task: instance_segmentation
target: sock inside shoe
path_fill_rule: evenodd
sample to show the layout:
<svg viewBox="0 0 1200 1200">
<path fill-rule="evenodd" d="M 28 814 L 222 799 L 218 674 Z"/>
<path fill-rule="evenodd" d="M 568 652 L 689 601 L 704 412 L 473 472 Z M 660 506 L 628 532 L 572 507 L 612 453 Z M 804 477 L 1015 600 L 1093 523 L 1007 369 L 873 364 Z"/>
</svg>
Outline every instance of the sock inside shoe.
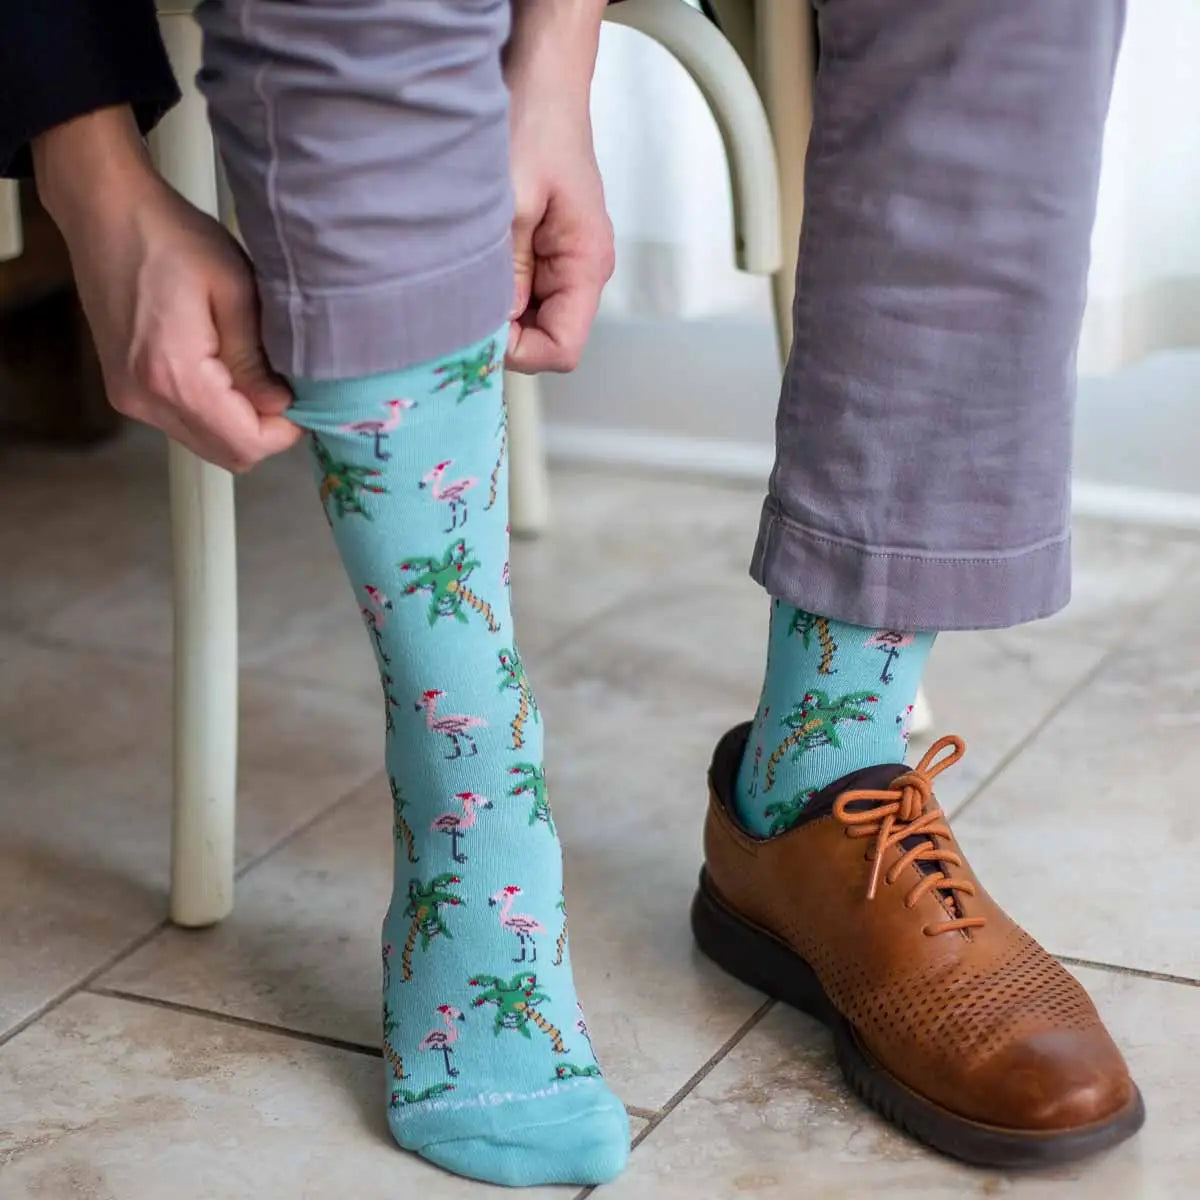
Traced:
<svg viewBox="0 0 1200 1200">
<path fill-rule="evenodd" d="M 626 1111 L 604 1081 L 575 992 L 566 929 L 560 848 L 546 790 L 540 714 L 515 641 L 509 600 L 506 429 L 501 372 L 506 330 L 443 359 L 381 376 L 335 381 L 293 380 L 296 401 L 288 416 L 309 431 L 319 495 L 345 564 L 380 671 L 388 767 L 394 811 L 394 889 L 383 927 L 383 1030 L 389 1124 L 398 1144 L 470 1179 L 511 1185 L 604 1183 L 621 1171 L 629 1151 Z"/>
<path fill-rule="evenodd" d="M 772 607 L 764 685 L 736 786 L 737 815 L 748 831 L 758 836 L 776 836 L 795 826 L 815 796 L 827 785 L 852 772 L 875 765 L 903 761 L 907 747 L 908 723 L 934 634 L 864 628 L 816 615 L 775 600 Z"/>
</svg>

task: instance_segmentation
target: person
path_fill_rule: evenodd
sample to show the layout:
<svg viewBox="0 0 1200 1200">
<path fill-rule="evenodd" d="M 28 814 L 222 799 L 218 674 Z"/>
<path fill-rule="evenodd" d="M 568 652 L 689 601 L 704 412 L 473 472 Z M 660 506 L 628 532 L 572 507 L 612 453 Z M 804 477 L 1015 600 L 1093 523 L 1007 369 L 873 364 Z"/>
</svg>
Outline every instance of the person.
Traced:
<svg viewBox="0 0 1200 1200">
<path fill-rule="evenodd" d="M 146 2 L 127 18 L 142 43 L 134 65 L 110 27 L 86 23 L 95 88 L 0 117 L 0 159 L 31 137 L 39 186 L 67 238 L 116 404 L 236 470 L 307 436 L 321 500 L 354 588 L 380 669 L 395 820 L 395 885 L 383 927 L 384 1039 L 390 1127 L 400 1145 L 467 1177 L 511 1184 L 605 1182 L 624 1166 L 629 1136 L 622 1107 L 603 1080 L 572 983 L 559 850 L 543 772 L 541 718 L 514 639 L 508 597 L 505 426 L 501 368 L 568 369 L 576 362 L 613 254 L 586 110 L 602 0 L 317 0 L 304 4 L 205 0 L 205 91 L 256 274 L 266 363 L 258 348 L 251 281 L 225 237 L 153 180 L 134 135 L 172 99 Z M 722 738 L 712 759 L 703 874 L 691 917 L 699 946 L 731 973 L 828 1023 L 845 1077 L 868 1105 L 935 1148 L 975 1164 L 1023 1166 L 1075 1159 L 1130 1136 L 1144 1120 L 1139 1091 L 1083 988 L 992 901 L 969 867 L 934 796 L 934 778 L 963 755 L 961 740 L 941 738 L 914 768 L 904 765 L 907 717 L 937 630 L 1007 626 L 1053 613 L 1069 593 L 1068 471 L 1073 378 L 1102 133 L 1124 16 L 1122 0 L 1018 0 L 997 7 L 933 0 L 916 10 L 873 0 L 818 3 L 820 56 L 791 349 L 778 411 L 777 454 L 751 568 L 772 599 L 765 677 L 757 714 Z M 52 63 L 51 19 L 23 12 L 0 44 L 33 41 Z M 48 90 L 34 54 L 1 74 L 35 97 Z"/>
</svg>

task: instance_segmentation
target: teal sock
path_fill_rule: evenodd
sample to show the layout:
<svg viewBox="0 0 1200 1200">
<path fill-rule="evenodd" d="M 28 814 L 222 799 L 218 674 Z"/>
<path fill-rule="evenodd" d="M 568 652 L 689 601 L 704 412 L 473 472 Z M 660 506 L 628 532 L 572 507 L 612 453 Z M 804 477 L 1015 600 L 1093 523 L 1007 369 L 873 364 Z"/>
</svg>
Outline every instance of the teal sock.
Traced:
<svg viewBox="0 0 1200 1200">
<path fill-rule="evenodd" d="M 291 418 L 310 431 L 320 494 L 374 648 L 383 684 L 388 769 L 395 808 L 395 885 L 383 926 L 383 1029 L 389 1126 L 400 1145 L 460 1175 L 506 1185 L 599 1184 L 617 1176 L 628 1156 L 629 1132 L 625 1109 L 603 1080 L 576 997 L 567 943 L 560 848 L 545 789 L 541 719 L 515 644 L 508 592 L 508 510 L 501 364 L 506 332 L 446 359 L 392 373 L 332 382 L 297 380 Z"/>
<path fill-rule="evenodd" d="M 737 785 L 737 812 L 748 831 L 758 836 L 775 836 L 794 826 L 812 794 L 852 771 L 873 765 L 903 761 L 907 746 L 908 722 L 934 634 L 870 629 L 824 618 L 775 600 L 772 605 L 765 681 Z"/>
</svg>

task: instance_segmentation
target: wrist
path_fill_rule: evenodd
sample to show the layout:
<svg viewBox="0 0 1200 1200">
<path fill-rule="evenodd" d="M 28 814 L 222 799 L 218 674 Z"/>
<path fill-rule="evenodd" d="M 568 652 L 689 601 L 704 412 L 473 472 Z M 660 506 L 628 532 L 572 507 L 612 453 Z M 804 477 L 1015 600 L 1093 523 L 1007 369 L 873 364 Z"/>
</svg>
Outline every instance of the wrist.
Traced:
<svg viewBox="0 0 1200 1200">
<path fill-rule="evenodd" d="M 587 103 L 598 50 L 600 26 L 607 0 L 513 0 L 513 22 L 512 33 L 505 51 L 505 74 L 511 89 L 564 101 L 575 99 Z"/>
<path fill-rule="evenodd" d="M 82 222 L 90 222 L 110 211 L 130 212 L 143 198 L 161 187 L 130 109 L 122 106 L 98 110 L 52 128 L 33 140 L 32 153 L 39 198 L 65 235 Z"/>
</svg>

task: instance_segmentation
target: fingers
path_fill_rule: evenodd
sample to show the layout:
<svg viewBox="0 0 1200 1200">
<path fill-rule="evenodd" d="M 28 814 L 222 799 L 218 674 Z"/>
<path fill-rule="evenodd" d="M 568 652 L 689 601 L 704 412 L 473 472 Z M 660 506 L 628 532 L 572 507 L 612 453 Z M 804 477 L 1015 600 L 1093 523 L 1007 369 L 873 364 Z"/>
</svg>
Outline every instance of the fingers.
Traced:
<svg viewBox="0 0 1200 1200">
<path fill-rule="evenodd" d="M 270 370 L 261 346 L 257 300 L 249 274 L 228 276 L 214 286 L 211 299 L 212 317 L 217 333 L 218 356 L 228 369 L 233 387 L 245 397 L 258 412 L 264 415 L 280 415 L 291 405 L 292 395 L 284 382 Z"/>
<path fill-rule="evenodd" d="M 564 258 L 539 263 L 534 274 L 532 289 L 535 300 L 531 307 L 525 309 L 511 327 L 507 359 L 508 368 L 524 374 L 544 371 L 567 372 L 576 369 L 581 358 L 607 276 L 602 274 L 587 260 Z"/>
<path fill-rule="evenodd" d="M 207 461 L 235 473 L 244 473 L 264 459 L 288 449 L 302 436 L 302 430 L 280 415 L 263 415 L 232 383 L 228 368 L 217 359 L 205 358 L 190 362 L 164 355 L 153 360 L 157 364 L 113 399 L 114 406 L 126 415 L 154 426 Z"/>
</svg>

